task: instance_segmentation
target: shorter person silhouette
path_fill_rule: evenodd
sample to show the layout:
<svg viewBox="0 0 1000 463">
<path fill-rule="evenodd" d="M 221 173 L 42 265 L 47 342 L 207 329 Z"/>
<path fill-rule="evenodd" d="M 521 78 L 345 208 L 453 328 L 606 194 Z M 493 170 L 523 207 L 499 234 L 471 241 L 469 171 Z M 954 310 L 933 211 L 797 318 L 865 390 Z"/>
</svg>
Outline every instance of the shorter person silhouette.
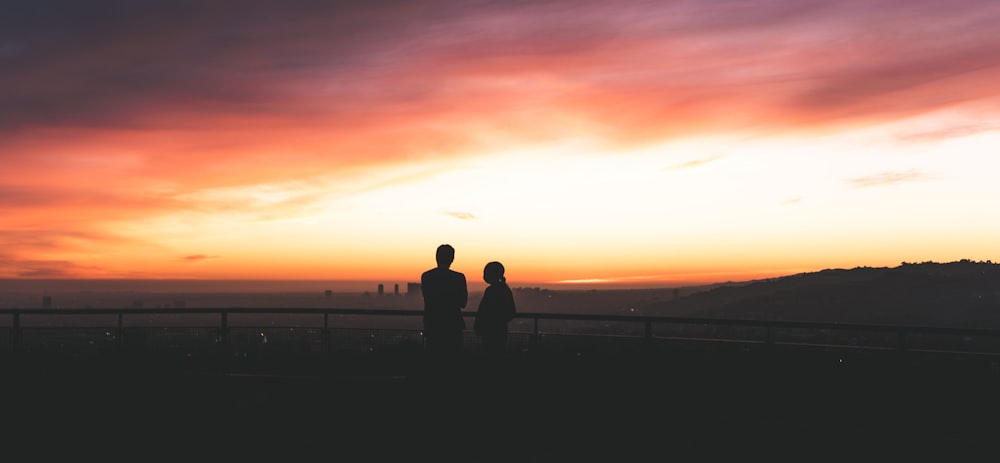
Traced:
<svg viewBox="0 0 1000 463">
<path fill-rule="evenodd" d="M 515 317 L 516 309 L 512 291 L 506 282 L 504 266 L 499 262 L 494 261 L 486 264 L 483 273 L 483 279 L 489 285 L 484 292 L 477 311 L 474 324 L 474 332 L 481 340 L 484 355 L 488 361 L 498 361 L 504 357 L 508 338 L 508 324 Z"/>
</svg>

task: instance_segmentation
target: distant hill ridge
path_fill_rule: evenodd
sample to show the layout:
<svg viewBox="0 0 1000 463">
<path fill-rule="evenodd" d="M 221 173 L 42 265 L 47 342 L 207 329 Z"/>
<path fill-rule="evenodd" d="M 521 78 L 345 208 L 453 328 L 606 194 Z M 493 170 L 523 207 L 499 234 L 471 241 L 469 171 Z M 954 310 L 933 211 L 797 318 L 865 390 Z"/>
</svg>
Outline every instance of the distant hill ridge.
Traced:
<svg viewBox="0 0 1000 463">
<path fill-rule="evenodd" d="M 660 315 L 739 319 L 781 320 L 835 323 L 855 323 L 1000 329 L 1000 264 L 989 261 L 963 260 L 946 263 L 903 263 L 897 267 L 858 267 L 851 269 L 830 269 L 775 278 L 723 285 L 670 300 L 657 302 L 645 308 L 644 312 Z"/>
</svg>

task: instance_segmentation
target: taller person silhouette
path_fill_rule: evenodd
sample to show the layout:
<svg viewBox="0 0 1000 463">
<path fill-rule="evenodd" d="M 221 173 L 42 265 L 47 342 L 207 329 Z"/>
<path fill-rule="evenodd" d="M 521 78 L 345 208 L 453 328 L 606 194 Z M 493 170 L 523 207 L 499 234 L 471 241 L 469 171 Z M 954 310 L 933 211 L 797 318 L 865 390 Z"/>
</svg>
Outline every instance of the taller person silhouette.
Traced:
<svg viewBox="0 0 1000 463">
<path fill-rule="evenodd" d="M 455 250 L 451 245 L 443 244 L 437 248 L 436 255 L 437 267 L 426 271 L 421 276 L 421 287 L 424 305 L 423 323 L 426 349 L 433 362 L 455 362 L 463 349 L 463 333 L 465 322 L 462 313 L 468 302 L 467 280 L 464 274 L 450 269 L 455 257 Z"/>
</svg>

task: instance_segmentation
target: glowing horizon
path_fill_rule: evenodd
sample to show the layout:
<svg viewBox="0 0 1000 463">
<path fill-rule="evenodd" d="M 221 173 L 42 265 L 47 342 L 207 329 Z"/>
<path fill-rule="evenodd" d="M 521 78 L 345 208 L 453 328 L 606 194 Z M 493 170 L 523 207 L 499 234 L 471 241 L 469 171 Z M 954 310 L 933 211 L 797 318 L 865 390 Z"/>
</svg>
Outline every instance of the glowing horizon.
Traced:
<svg viewBox="0 0 1000 463">
<path fill-rule="evenodd" d="M 447 242 L 457 249 L 455 268 L 477 282 L 486 261 L 503 261 L 511 283 L 638 285 L 740 281 L 834 268 L 896 266 L 905 261 L 1000 260 L 1000 215 L 992 213 L 1000 188 L 993 174 L 1000 168 L 1000 35 L 992 33 L 1000 5 L 988 1 L 754 2 L 533 2 L 526 4 L 432 2 L 372 4 L 364 2 L 254 4 L 228 2 L 155 5 L 15 1 L 0 23 L 0 278 L 88 278 L 347 280 L 412 281 L 433 264 L 435 246 Z"/>
</svg>

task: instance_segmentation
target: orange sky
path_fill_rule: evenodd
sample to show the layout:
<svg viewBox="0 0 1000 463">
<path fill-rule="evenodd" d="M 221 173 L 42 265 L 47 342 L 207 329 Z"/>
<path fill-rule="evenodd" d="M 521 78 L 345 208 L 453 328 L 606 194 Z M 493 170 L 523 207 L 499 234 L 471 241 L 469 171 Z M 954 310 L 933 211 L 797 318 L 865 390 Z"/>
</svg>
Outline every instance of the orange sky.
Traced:
<svg viewBox="0 0 1000 463">
<path fill-rule="evenodd" d="M 477 280 L 486 261 L 503 261 L 512 283 L 607 282 L 647 286 L 739 280 L 832 268 L 897 265 L 903 261 L 1000 260 L 1000 215 L 994 211 L 1000 185 L 993 177 L 1000 166 L 1000 4 L 988 1 L 702 1 L 383 2 L 186 2 L 156 7 L 122 2 L 13 1 L 0 20 L 0 278 L 135 278 L 415 280 L 432 262 L 438 243 L 457 247 L 456 268 Z"/>
</svg>

